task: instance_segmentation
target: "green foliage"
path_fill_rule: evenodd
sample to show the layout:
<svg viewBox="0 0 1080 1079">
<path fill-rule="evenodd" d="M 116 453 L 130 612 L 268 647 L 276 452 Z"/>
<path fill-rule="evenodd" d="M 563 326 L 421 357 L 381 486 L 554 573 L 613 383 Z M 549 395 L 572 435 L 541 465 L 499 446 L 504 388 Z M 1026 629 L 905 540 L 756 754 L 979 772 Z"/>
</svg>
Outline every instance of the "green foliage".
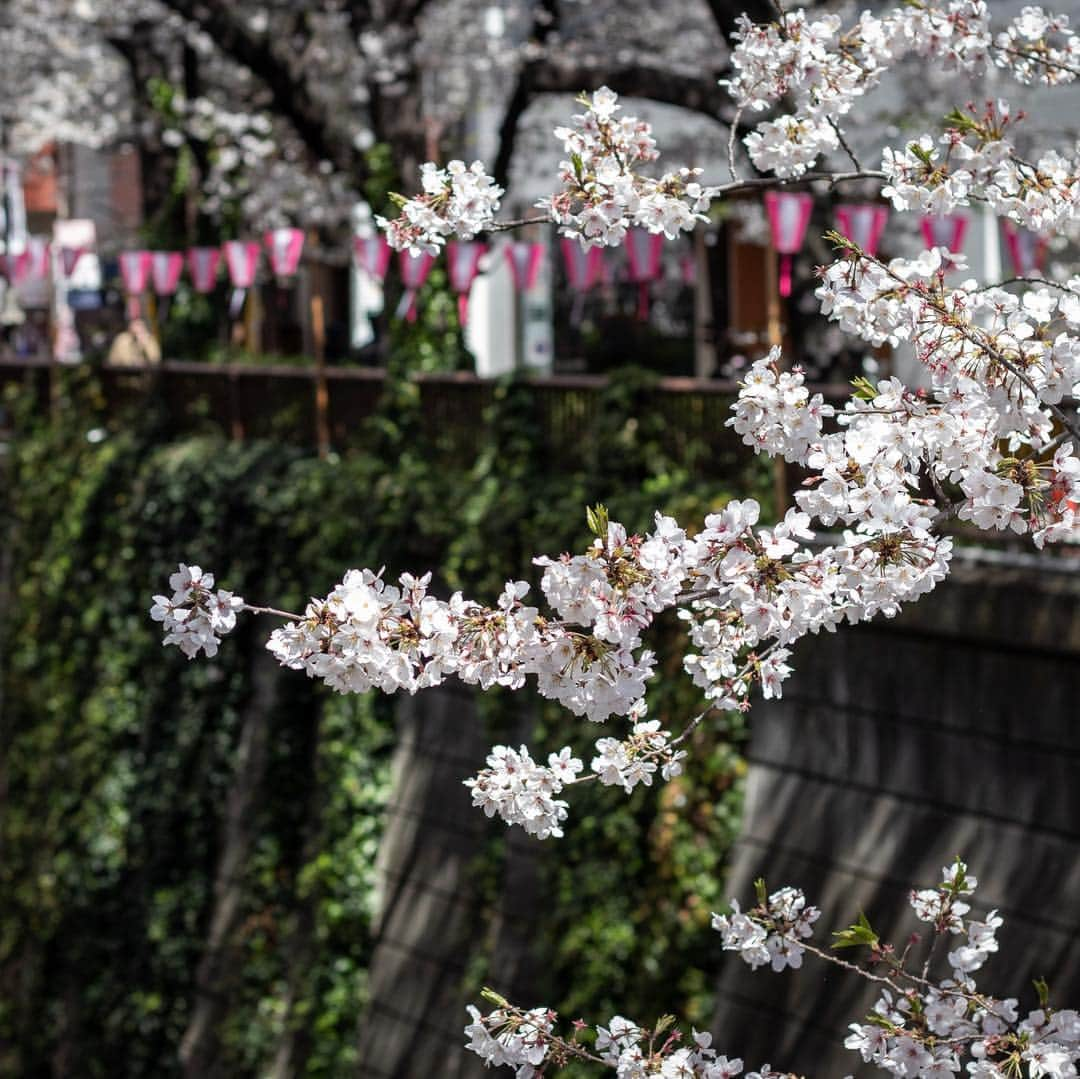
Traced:
<svg viewBox="0 0 1080 1079">
<path fill-rule="evenodd" d="M 611 380 L 580 446 L 551 446 L 537 393 L 515 382 L 496 387 L 477 454 L 463 457 L 445 428 L 423 422 L 415 383 L 393 383 L 380 412 L 358 432 L 355 447 L 325 461 L 271 442 L 229 443 L 216 434 L 165 441 L 151 408 L 108 423 L 96 412 L 93 382 L 71 385 L 74 401 L 55 428 L 22 416 L 2 481 L 0 621 L 0 1077 L 50 1072 L 60 1060 L 85 1077 L 179 1074 L 179 1045 L 197 1004 L 224 853 L 240 833 L 242 857 L 224 883 L 237 886 L 239 913 L 223 945 L 230 959 L 211 986 L 221 999 L 217 1062 L 229 1076 L 264 1075 L 284 1042 L 291 1039 L 298 1076 L 353 1074 L 371 950 L 375 855 L 388 802 L 394 701 L 381 697 L 337 698 L 265 659 L 265 623 L 244 623 L 212 662 L 190 663 L 166 649 L 145 610 L 180 556 L 211 568 L 226 587 L 291 610 L 330 587 L 348 566 L 386 564 L 388 574 L 437 566 L 438 585 L 492 598 L 509 576 L 533 577 L 532 554 L 582 548 L 588 540 L 582 509 L 602 502 L 633 530 L 647 528 L 657 507 L 692 522 L 722 504 L 731 492 L 768 484 L 733 456 L 702 468 L 701 448 L 682 443 L 673 455 L 671 427 L 651 398 L 652 379 L 632 371 Z M 720 904 L 724 858 L 738 820 L 741 728 L 735 719 L 727 731 L 698 729 L 687 774 L 675 783 L 626 796 L 591 783 L 575 793 L 567 836 L 541 853 L 544 902 L 537 913 L 538 998 L 572 1014 L 608 1015 L 617 1004 L 643 1023 L 671 1006 L 700 1023 L 710 1014 L 710 959 L 700 948 L 710 909 Z M 486 697 L 483 710 L 493 733 L 520 728 L 523 707 L 536 716 L 535 744 L 588 746 L 599 735 L 547 703 L 507 694 Z M 673 619 L 662 627 L 654 713 L 673 728 L 696 711 L 697 697 L 678 672 L 681 626 Z M 493 822 L 490 847 L 474 875 L 497 904 L 505 830 Z M 487 960 L 481 940 L 469 969 L 481 976 Z M 230 811 L 245 807 L 239 831 Z"/>
<path fill-rule="evenodd" d="M 864 912 L 860 911 L 857 921 L 843 930 L 833 932 L 834 941 L 831 946 L 835 949 L 866 946 L 872 948 L 876 948 L 880 939 L 869 922 Z"/>
</svg>

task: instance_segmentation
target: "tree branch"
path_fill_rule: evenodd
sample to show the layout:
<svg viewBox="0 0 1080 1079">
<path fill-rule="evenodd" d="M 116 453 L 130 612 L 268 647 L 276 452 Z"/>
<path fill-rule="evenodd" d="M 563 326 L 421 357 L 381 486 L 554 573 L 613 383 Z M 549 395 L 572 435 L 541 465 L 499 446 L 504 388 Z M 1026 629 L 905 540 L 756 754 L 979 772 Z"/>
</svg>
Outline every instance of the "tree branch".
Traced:
<svg viewBox="0 0 1080 1079">
<path fill-rule="evenodd" d="M 165 5 L 175 13 L 195 24 L 212 38 L 219 49 L 249 70 L 270 92 L 275 112 L 287 119 L 316 160 L 328 160 L 360 184 L 367 175 L 363 159 L 354 149 L 349 139 L 335 130 L 326 109 L 314 98 L 304 80 L 293 75 L 285 57 L 279 54 L 266 38 L 254 33 L 232 14 L 229 6 L 209 0 L 164 0 Z"/>
</svg>

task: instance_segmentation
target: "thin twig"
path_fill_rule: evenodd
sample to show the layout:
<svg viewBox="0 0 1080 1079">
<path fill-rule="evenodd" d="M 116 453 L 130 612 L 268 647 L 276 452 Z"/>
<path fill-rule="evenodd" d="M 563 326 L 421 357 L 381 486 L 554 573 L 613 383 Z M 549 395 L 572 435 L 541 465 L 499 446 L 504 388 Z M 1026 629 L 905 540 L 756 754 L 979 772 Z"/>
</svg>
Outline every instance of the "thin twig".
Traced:
<svg viewBox="0 0 1080 1079">
<path fill-rule="evenodd" d="M 863 167 L 857 156 L 845 137 L 843 132 L 837 123 L 831 118 L 827 118 L 828 123 L 836 135 L 841 146 L 844 150 L 856 170 L 862 171 Z"/>
<path fill-rule="evenodd" d="M 1065 284 L 1037 276 L 1015 276 L 995 283 L 982 286 L 974 291 L 983 292 L 993 288 L 999 288 L 1013 284 L 1036 284 L 1080 295 L 1080 290 Z"/>
<path fill-rule="evenodd" d="M 537 216 L 539 217 L 524 218 L 500 222 L 495 222 L 487 226 L 484 230 L 486 232 L 501 232 L 534 225 L 548 224 L 552 223 L 552 218 L 545 216 Z"/>
<path fill-rule="evenodd" d="M 306 616 L 270 607 L 252 605 L 245 602 L 241 610 L 256 614 L 262 614 L 282 617 L 291 621 L 303 621 Z"/>
<path fill-rule="evenodd" d="M 735 153 L 736 139 L 739 125 L 743 111 L 742 106 L 737 110 L 732 120 L 730 128 L 727 146 L 728 160 L 728 170 L 732 181 L 735 182 L 739 180 L 735 164 Z"/>
<path fill-rule="evenodd" d="M 710 188 L 714 197 L 720 198 L 745 191 L 759 190 L 765 188 L 799 186 L 816 182 L 827 182 L 830 187 L 845 183 L 866 180 L 884 181 L 886 177 L 882 170 L 860 169 L 856 171 L 838 173 L 818 172 L 806 173 L 797 178 L 757 177 L 745 179 L 735 179 L 731 182 Z M 539 216 L 489 223 L 483 231 L 491 233 L 508 231 L 528 226 L 554 223 L 551 217 Z"/>
</svg>

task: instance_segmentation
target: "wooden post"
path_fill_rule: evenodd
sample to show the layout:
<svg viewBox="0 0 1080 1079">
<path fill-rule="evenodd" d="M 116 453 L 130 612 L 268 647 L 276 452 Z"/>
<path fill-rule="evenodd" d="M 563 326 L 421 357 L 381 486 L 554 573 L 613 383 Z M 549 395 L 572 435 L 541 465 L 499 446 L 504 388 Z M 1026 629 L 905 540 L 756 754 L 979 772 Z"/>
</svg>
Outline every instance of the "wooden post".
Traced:
<svg viewBox="0 0 1080 1079">
<path fill-rule="evenodd" d="M 228 376 L 228 391 L 230 426 L 230 436 L 233 442 L 243 442 L 245 432 L 243 421 L 240 412 L 240 404 L 239 377 L 234 370 L 230 370 Z"/>
<path fill-rule="evenodd" d="M 158 310 L 155 293 L 151 290 L 146 297 L 146 303 L 149 327 L 152 334 L 160 345 L 161 341 L 161 330 L 158 317 Z"/>
<path fill-rule="evenodd" d="M 717 362 L 715 339 L 715 317 L 713 305 L 708 253 L 704 229 L 698 227 L 693 233 L 695 275 L 694 290 L 694 330 L 695 376 L 703 379 L 712 377 L 716 370 Z"/>
<path fill-rule="evenodd" d="M 325 323 L 323 297 L 315 290 L 311 296 L 310 307 L 313 347 L 316 371 L 315 384 L 315 406 L 316 438 L 319 457 L 324 459 L 328 456 L 330 449 L 329 408 L 325 358 Z"/>
<path fill-rule="evenodd" d="M 247 291 L 245 302 L 245 331 L 244 336 L 246 349 L 252 356 L 256 356 L 260 350 L 260 318 L 258 288 L 254 281 Z"/>
<path fill-rule="evenodd" d="M 783 346 L 782 310 L 781 299 L 779 294 L 778 255 L 771 243 L 766 252 L 767 337 L 770 348 Z M 775 508 L 778 521 L 782 517 L 788 507 L 788 480 L 786 464 L 782 456 L 777 455 L 773 460 L 773 479 Z"/>
</svg>

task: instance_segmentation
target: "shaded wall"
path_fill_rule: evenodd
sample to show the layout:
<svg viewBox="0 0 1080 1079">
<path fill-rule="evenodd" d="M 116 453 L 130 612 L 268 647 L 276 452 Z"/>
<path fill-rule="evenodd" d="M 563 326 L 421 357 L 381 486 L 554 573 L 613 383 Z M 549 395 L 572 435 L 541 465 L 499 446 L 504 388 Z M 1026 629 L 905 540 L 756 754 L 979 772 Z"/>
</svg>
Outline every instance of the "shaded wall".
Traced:
<svg viewBox="0 0 1080 1079">
<path fill-rule="evenodd" d="M 1080 787 L 1074 778 L 1080 754 L 1080 575 L 1054 561 L 960 558 L 951 581 L 900 617 L 802 641 L 783 701 L 759 705 L 753 714 L 746 815 L 730 873 L 728 894 L 751 902 L 755 877 L 764 876 L 771 888 L 798 883 L 821 909 L 819 943 L 865 909 L 881 935 L 900 944 L 918 927 L 906 902 L 911 885 L 931 885 L 958 852 L 981 881 L 975 911 L 998 907 L 1005 917 L 1000 953 L 983 970 L 979 984 L 994 992 L 1030 993 L 1031 979 L 1044 976 L 1061 1006 L 1080 1002 Z M 492 832 L 460 781 L 476 771 L 492 741 L 467 691 L 450 688 L 412 698 L 401 709 L 394 796 L 380 853 L 381 915 L 371 978 L 372 1001 L 360 1031 L 364 1075 L 409 1079 L 436 1074 L 457 1079 L 485 1074 L 477 1059 L 463 1050 L 464 1009 L 487 983 L 530 1005 L 537 956 L 530 954 L 529 925 L 537 916 L 533 878 L 541 846 L 514 829 L 495 889 L 497 913 L 490 919 L 477 913 L 491 901 L 491 883 L 476 879 L 478 857 Z M 801 973 L 752 972 L 736 957 L 718 955 L 717 1046 L 754 1067 L 766 1062 L 815 1077 L 857 1073 L 858 1056 L 841 1048 L 848 1023 L 859 1020 L 873 1001 L 860 982 L 809 959 Z M 486 970 L 466 966 L 484 938 L 494 954 Z M 718 938 L 705 931 L 701 946 L 719 951 Z"/>
<path fill-rule="evenodd" d="M 749 757 L 751 761 L 743 834 L 733 856 L 729 893 L 751 903 L 754 878 L 764 876 L 771 889 L 797 883 L 822 910 L 819 944 L 865 909 L 879 934 L 901 946 L 918 924 L 906 904 L 909 887 L 936 883 L 942 867 L 960 853 L 980 882 L 975 911 L 997 907 L 1005 917 L 1000 950 L 979 975 L 982 988 L 1021 995 L 1021 1006 L 1035 1007 L 1031 979 L 1046 976 L 1058 1007 L 1080 1001 L 1080 727 L 1080 574 L 1058 562 L 1000 558 L 962 561 L 948 584 L 895 620 L 802 641 L 783 701 L 755 709 Z M 810 1075 L 843 1075 L 857 1070 L 858 1056 L 840 1047 L 848 1023 L 859 1020 L 873 999 L 860 982 L 809 957 L 802 973 L 751 972 L 736 956 L 724 956 L 714 1029 L 720 1045 L 755 1065 L 764 1062 Z"/>
<path fill-rule="evenodd" d="M 402 701 L 398 709 L 398 742 L 395 750 L 393 791 L 378 859 L 379 887 L 376 944 L 369 972 L 371 999 L 360 1027 L 361 1074 L 372 1079 L 439 1076 L 443 1079 L 462 1079 L 486 1074 L 478 1057 L 463 1050 L 467 1004 L 478 1004 L 481 986 L 491 983 L 511 999 L 530 999 L 534 961 L 528 927 L 538 918 L 536 876 L 541 846 L 517 828 L 508 832 L 472 806 L 471 794 L 462 781 L 480 770 L 492 744 L 508 737 L 491 735 L 478 713 L 475 693 L 455 682 Z M 505 856 L 496 863 L 484 854 L 489 843 L 506 832 Z M 525 737 L 530 720 L 523 715 L 515 740 Z M 476 961 L 483 953 L 490 957 L 488 964 Z"/>
</svg>

